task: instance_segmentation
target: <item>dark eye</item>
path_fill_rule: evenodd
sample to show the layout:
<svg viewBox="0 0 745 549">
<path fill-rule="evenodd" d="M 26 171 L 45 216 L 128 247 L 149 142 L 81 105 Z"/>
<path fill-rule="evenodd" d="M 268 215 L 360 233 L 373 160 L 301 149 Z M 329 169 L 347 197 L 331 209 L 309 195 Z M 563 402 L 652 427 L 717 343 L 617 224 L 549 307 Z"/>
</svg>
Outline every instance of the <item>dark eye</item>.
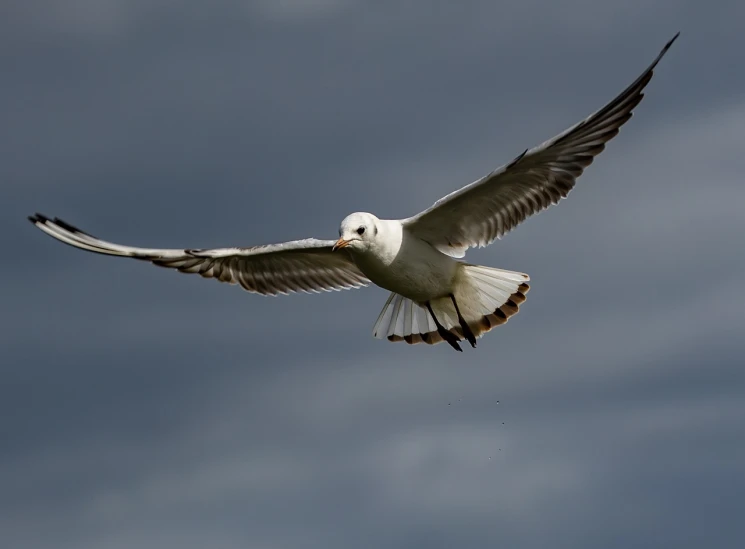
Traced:
<svg viewBox="0 0 745 549">
<path fill-rule="evenodd" d="M 364 234 L 365 230 L 365 227 L 363 226 L 361 227 L 359 227 L 356 232 L 357 232 L 358 235 L 360 235 Z"/>
</svg>

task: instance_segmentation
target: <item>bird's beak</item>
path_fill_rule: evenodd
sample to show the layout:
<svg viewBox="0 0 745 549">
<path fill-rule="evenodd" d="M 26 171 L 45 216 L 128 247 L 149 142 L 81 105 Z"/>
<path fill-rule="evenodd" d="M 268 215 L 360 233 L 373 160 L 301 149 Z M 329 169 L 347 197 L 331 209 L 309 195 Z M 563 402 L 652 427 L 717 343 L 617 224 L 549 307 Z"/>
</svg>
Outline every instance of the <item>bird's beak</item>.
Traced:
<svg viewBox="0 0 745 549">
<path fill-rule="evenodd" d="M 349 245 L 351 241 L 343 239 L 344 238 L 339 238 L 332 248 L 332 252 L 337 250 L 348 246 Z"/>
</svg>

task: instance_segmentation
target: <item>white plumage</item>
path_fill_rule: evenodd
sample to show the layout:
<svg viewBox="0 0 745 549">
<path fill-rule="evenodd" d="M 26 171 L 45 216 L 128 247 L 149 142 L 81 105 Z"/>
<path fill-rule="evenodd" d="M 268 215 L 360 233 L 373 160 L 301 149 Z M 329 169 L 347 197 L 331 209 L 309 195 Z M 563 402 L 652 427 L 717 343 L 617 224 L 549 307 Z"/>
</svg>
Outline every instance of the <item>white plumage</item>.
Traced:
<svg viewBox="0 0 745 549">
<path fill-rule="evenodd" d="M 137 259 L 241 286 L 248 291 L 266 295 L 337 290 L 361 287 L 372 282 L 392 292 L 374 326 L 374 336 L 392 341 L 433 344 L 444 340 L 460 351 L 459 341 L 465 337 L 475 348 L 477 338 L 517 313 L 529 288 L 526 274 L 458 262 L 468 248 L 485 246 L 507 233 L 529 216 L 559 202 L 569 194 L 581 174 L 632 115 L 632 110 L 641 100 L 657 64 L 678 36 L 677 33 L 638 79 L 604 107 L 547 142 L 524 152 L 511 162 L 437 201 L 431 208 L 404 220 L 384 220 L 368 213 L 353 213 L 342 221 L 338 241 L 310 239 L 246 248 L 196 249 L 152 249 L 118 245 L 98 239 L 56 218 L 52 220 L 40 214 L 28 218 L 41 230 L 64 243 L 92 252 Z"/>
</svg>

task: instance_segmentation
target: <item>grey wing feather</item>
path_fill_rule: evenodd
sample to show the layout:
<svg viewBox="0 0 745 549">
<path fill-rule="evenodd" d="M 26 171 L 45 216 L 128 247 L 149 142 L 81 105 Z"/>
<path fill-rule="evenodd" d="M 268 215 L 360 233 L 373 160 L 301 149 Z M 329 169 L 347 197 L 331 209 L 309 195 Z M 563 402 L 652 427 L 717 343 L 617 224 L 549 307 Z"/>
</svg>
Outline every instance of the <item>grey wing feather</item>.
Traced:
<svg viewBox="0 0 745 549">
<path fill-rule="evenodd" d="M 69 245 L 96 253 L 145 260 L 162 267 L 172 268 L 185 273 L 195 273 L 207 278 L 214 278 L 220 281 L 240 285 L 249 292 L 267 295 L 285 294 L 293 292 L 313 293 L 362 287 L 370 282 L 359 270 L 346 250 L 331 251 L 334 241 L 330 240 L 305 239 L 278 244 L 244 248 L 200 249 L 152 249 L 119 245 L 99 239 L 59 219 L 50 219 L 40 214 L 28 218 L 36 226 L 47 234 Z"/>
<path fill-rule="evenodd" d="M 445 253 L 461 258 L 469 247 L 483 247 L 501 237 L 531 215 L 549 207 L 567 196 L 582 173 L 605 148 L 605 144 L 618 134 L 620 127 L 631 118 L 633 110 L 643 98 L 643 91 L 651 79 L 655 67 L 679 35 L 678 32 L 665 46 L 649 67 L 628 87 L 604 107 L 560 134 L 538 146 L 527 150 L 510 162 L 476 181 L 440 199 L 429 209 L 402 221 L 409 231 Z"/>
</svg>

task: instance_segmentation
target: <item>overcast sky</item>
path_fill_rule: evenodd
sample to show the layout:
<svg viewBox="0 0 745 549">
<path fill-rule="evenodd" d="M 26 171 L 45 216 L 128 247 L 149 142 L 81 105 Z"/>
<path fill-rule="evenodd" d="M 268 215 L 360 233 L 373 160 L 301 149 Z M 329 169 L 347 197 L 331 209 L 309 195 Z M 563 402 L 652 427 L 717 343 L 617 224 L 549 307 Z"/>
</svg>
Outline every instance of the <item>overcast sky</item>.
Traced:
<svg viewBox="0 0 745 549">
<path fill-rule="evenodd" d="M 745 547 L 745 213 L 745 74 L 742 70 L 744 3 L 677 1 L 364 2 L 353 0 L 34 0 L 12 0 L 0 6 L 0 181 L 4 268 L 0 270 L 0 546 L 45 549 L 523 548 Z M 460 355 L 447 346 L 410 346 L 372 339 L 372 326 L 388 294 L 380 289 L 271 298 L 144 264 L 72 250 L 35 230 L 24 218 L 36 211 L 62 218 L 100 237 L 131 245 L 198 248 L 261 244 L 302 237 L 335 238 L 341 218 L 358 209 L 393 218 L 412 215 L 595 110 L 634 80 L 678 29 L 682 36 L 663 59 L 634 117 L 580 180 L 567 201 L 529 220 L 494 246 L 468 254 L 468 261 L 530 273 L 533 286 L 521 313 Z"/>
</svg>

